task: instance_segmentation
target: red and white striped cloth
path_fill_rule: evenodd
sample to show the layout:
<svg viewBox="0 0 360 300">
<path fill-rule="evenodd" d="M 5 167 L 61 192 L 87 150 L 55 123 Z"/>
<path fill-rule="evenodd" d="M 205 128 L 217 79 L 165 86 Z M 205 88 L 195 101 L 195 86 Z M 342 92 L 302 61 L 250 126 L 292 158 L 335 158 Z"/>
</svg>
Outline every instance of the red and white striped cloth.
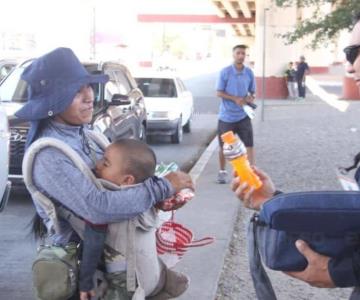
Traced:
<svg viewBox="0 0 360 300">
<path fill-rule="evenodd" d="M 156 231 L 156 235 L 157 251 L 159 255 L 168 254 L 173 254 L 177 255 L 180 260 L 189 248 L 196 247 L 201 247 L 210 244 L 214 242 L 214 237 L 206 237 L 199 240 L 194 240 L 193 234 L 191 230 L 178 223 L 174 222 L 174 214 L 173 212 L 172 219 L 162 224 L 162 226 Z"/>
</svg>

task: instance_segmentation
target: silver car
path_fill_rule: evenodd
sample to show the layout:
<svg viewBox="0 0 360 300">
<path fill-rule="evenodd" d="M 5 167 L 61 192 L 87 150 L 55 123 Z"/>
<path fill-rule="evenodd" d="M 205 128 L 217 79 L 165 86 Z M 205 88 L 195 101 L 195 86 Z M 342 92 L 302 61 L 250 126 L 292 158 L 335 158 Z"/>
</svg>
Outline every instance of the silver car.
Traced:
<svg viewBox="0 0 360 300">
<path fill-rule="evenodd" d="M 0 104 L 0 213 L 5 207 L 9 197 L 11 184 L 8 180 L 9 158 L 9 137 L 10 137 L 8 125 L 8 119 L 6 114 L 4 110 Z"/>
</svg>

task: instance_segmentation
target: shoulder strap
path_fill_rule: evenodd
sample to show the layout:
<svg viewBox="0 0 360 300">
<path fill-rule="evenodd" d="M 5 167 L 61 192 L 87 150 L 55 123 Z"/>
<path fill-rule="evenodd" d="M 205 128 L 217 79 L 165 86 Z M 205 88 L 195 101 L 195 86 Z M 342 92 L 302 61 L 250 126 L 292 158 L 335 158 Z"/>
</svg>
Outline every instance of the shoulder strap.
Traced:
<svg viewBox="0 0 360 300">
<path fill-rule="evenodd" d="M 259 243 L 257 233 L 257 221 L 256 223 L 257 214 L 254 214 L 249 223 L 247 235 L 248 239 L 248 255 L 249 259 L 250 271 L 254 286 L 257 297 L 258 300 L 275 300 L 277 299 L 270 280 L 266 272 L 262 263 L 260 254 L 259 249 Z"/>
<path fill-rule="evenodd" d="M 104 150 L 110 143 L 106 136 L 101 133 L 98 132 L 93 130 L 88 130 L 87 132 L 86 130 L 86 135 L 102 149 Z"/>
</svg>

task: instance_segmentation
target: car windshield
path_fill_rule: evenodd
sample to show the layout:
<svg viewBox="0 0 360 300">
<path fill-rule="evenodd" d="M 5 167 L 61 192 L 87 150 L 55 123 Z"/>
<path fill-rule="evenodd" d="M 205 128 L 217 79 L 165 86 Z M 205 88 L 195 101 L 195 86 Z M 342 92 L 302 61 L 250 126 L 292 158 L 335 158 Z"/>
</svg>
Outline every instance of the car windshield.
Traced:
<svg viewBox="0 0 360 300">
<path fill-rule="evenodd" d="M 175 84 L 173 79 L 165 78 L 136 78 L 136 79 L 138 86 L 143 93 L 145 97 L 167 97 L 171 98 L 173 97 L 177 97 L 177 94 Z"/>
<path fill-rule="evenodd" d="M 0 101 L 6 102 L 10 102 L 23 103 L 27 101 L 28 94 L 27 89 L 27 83 L 21 79 L 21 75 L 26 67 L 31 64 L 31 61 L 26 63 L 21 66 L 16 68 L 10 73 L 8 77 L 3 80 L 0 86 Z M 100 84 L 93 84 L 92 87 L 94 91 L 95 97 L 96 102 L 100 97 Z M 90 68 L 89 73 L 98 73 L 98 71 L 92 71 Z"/>
<path fill-rule="evenodd" d="M 16 102 L 21 103 L 27 101 L 27 86 L 26 82 L 20 79 L 21 75 L 26 67 L 31 63 L 29 62 L 20 67 L 14 69 L 11 73 L 2 83 L 0 87 L 0 100 L 8 102 Z"/>
</svg>

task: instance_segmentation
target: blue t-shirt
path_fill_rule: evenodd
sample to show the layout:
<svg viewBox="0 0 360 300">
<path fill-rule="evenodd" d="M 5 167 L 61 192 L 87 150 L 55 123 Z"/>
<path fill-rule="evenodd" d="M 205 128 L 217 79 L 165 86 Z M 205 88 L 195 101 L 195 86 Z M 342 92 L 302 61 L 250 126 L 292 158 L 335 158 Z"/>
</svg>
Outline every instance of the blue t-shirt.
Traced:
<svg viewBox="0 0 360 300">
<path fill-rule="evenodd" d="M 217 81 L 216 90 L 221 91 L 233 96 L 244 97 L 251 93 L 251 94 L 255 93 L 255 80 L 254 75 L 251 69 L 245 66 L 241 71 L 236 69 L 235 65 L 231 65 L 221 70 Z M 232 123 L 237 122 L 247 117 L 247 115 L 242 107 L 233 102 L 233 101 L 222 98 L 220 105 L 219 114 L 219 119 L 224 122 Z"/>
</svg>

